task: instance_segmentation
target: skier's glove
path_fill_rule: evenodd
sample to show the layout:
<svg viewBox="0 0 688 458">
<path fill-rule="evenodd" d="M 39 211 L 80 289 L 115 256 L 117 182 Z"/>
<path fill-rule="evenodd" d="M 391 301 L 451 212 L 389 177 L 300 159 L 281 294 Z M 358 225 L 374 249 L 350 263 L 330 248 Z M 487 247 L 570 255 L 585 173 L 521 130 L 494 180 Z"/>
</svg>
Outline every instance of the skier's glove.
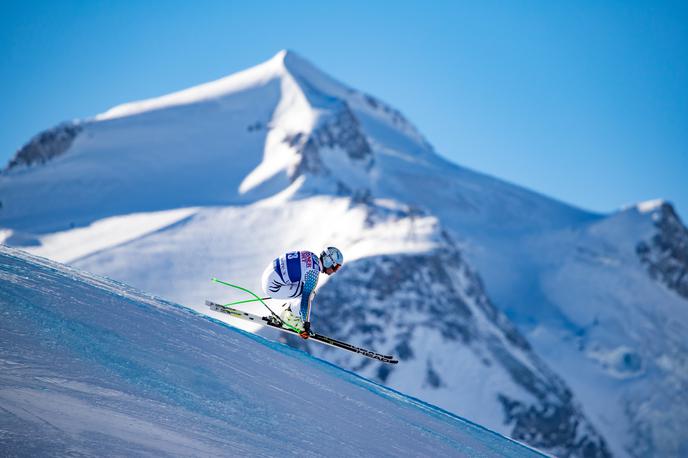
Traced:
<svg viewBox="0 0 688 458">
<path fill-rule="evenodd" d="M 304 329 L 300 334 L 301 338 L 307 339 L 314 334 L 311 331 L 311 324 L 309 321 L 305 321 L 307 322 L 304 322 Z"/>
</svg>

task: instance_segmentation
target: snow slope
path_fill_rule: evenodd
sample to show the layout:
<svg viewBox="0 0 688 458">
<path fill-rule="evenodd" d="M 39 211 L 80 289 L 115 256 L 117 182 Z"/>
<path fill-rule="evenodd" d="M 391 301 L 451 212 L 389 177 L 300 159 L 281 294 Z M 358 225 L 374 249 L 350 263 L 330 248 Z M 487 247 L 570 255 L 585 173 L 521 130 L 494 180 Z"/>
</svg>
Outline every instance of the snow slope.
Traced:
<svg viewBox="0 0 688 458">
<path fill-rule="evenodd" d="M 401 255 L 422 265 L 425 278 L 445 247 L 437 236 L 446 232 L 462 261 L 450 272 L 470 272 L 482 303 L 494 304 L 532 345 L 531 359 L 540 359 L 564 379 L 571 401 L 563 425 L 583 414 L 618 456 L 685 456 L 688 440 L 685 429 L 686 360 L 688 251 L 684 226 L 667 204 L 646 204 L 609 215 L 593 214 L 445 161 L 402 114 L 379 100 L 336 81 L 292 52 L 280 52 L 268 62 L 226 78 L 160 98 L 118 106 L 93 119 L 63 125 L 38 135 L 22 149 L 0 177 L 0 240 L 115 278 L 202 310 L 203 299 L 228 300 L 228 293 L 207 281 L 217 275 L 256 290 L 263 267 L 280 252 L 297 249 L 319 250 L 325 244 L 336 244 L 369 278 L 341 274 L 342 281 L 321 282 L 321 293 L 340 300 L 336 305 L 346 310 L 380 295 L 375 279 L 386 263 L 375 260 L 386 255 Z M 490 427 L 532 441 L 514 415 L 514 404 L 499 397 L 508 392 L 533 409 L 547 396 L 520 380 L 490 348 L 488 336 L 502 333 L 498 314 L 486 313 L 492 331 L 483 334 L 467 359 L 456 358 L 458 342 L 419 328 L 409 359 L 418 370 L 388 380 L 448 409 L 481 417 Z M 406 283 L 399 297 L 415 297 L 425 290 L 452 291 L 462 285 L 462 274 L 437 284 Z M 396 316 L 395 327 L 443 319 L 427 300 L 416 303 L 423 313 Z M 475 370 L 475 380 L 491 379 L 490 388 L 481 398 L 463 390 L 460 364 Z M 368 286 L 349 299 L 337 293 L 364 279 Z M 435 360 L 425 342 L 438 337 L 445 356 Z M 576 433 L 563 440 L 574 454 L 581 452 Z M 473 300 L 465 292 L 457 295 L 454 312 Z M 546 377 L 548 390 L 562 394 L 555 377 Z M 531 410 L 523 408 L 519 418 L 529 418 Z M 519 347 L 508 345 L 508 354 L 519 353 Z M 371 306 L 363 313 L 372 321 Z M 539 432 L 550 434 L 543 422 Z"/>
<path fill-rule="evenodd" d="M 601 457 L 605 454 L 604 442 L 589 424 L 564 384 L 533 354 L 525 340 L 489 302 L 478 279 L 461 258 L 460 250 L 449 242 L 433 217 L 408 217 L 372 205 L 353 205 L 349 199 L 320 196 L 286 203 L 277 198 L 247 207 L 200 210 L 188 220 L 137 240 L 77 261 L 81 268 L 106 270 L 117 277 L 127 277 L 184 298 L 201 312 L 214 313 L 201 306 L 203 296 L 219 301 L 245 298 L 236 292 L 208 281 L 214 274 L 258 291 L 259 272 L 264 266 L 255 263 L 289 248 L 335 240 L 339 246 L 347 247 L 347 263 L 336 276 L 322 279 L 317 305 L 312 312 L 314 326 L 322 332 L 378 351 L 399 355 L 403 363 L 393 368 L 331 352 L 318 345 L 306 345 L 304 349 L 398 389 L 408 391 L 507 435 L 516 432 L 531 443 L 560 455 L 581 454 L 588 447 Z M 289 213 L 297 213 L 314 228 L 306 233 L 300 225 L 289 231 L 270 222 L 289 219 Z M 383 274 L 393 256 L 410 257 L 407 268 L 392 269 L 398 278 L 388 278 Z M 318 218 L 337 222 L 337 227 L 323 228 L 317 225 Z M 262 306 L 254 306 L 255 313 L 266 313 Z M 225 236 L 227 226 L 232 228 L 231 237 Z M 264 241 L 257 246 L 252 239 Z M 276 309 L 282 302 L 272 302 Z"/>
<path fill-rule="evenodd" d="M 0 453 L 4 456 L 55 456 L 76 455 L 119 456 L 283 456 L 287 455 L 390 456 L 542 456 L 538 452 L 442 410 L 352 374 L 299 351 L 235 329 L 183 307 L 110 280 L 79 271 L 0 245 L 0 366 Z"/>
</svg>

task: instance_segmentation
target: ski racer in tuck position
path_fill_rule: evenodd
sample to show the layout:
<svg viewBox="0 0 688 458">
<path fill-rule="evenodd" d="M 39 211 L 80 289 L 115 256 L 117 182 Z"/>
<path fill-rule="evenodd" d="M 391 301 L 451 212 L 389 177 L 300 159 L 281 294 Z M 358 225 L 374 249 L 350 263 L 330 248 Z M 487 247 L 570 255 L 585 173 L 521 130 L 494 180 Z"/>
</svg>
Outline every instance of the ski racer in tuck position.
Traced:
<svg viewBox="0 0 688 458">
<path fill-rule="evenodd" d="M 330 275 L 338 271 L 343 263 L 343 256 L 340 250 L 335 247 L 328 247 L 318 256 L 309 251 L 301 251 L 291 252 L 277 258 L 267 266 L 262 277 L 262 289 L 270 298 L 289 300 L 284 305 L 284 309 L 281 313 L 280 317 L 283 322 L 299 330 L 302 338 L 306 339 L 312 335 L 310 319 L 311 309 L 320 272 Z"/>
</svg>

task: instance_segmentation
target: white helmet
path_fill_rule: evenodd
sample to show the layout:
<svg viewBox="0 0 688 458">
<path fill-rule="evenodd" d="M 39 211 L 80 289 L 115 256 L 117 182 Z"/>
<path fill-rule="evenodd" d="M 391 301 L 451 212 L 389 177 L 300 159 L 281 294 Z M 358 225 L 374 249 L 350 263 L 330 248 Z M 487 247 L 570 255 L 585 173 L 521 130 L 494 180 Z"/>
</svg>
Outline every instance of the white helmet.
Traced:
<svg viewBox="0 0 688 458">
<path fill-rule="evenodd" d="M 343 265 L 343 256 L 340 250 L 335 247 L 327 247 L 320 255 L 321 260 L 324 268 L 331 268 L 337 265 Z"/>
</svg>

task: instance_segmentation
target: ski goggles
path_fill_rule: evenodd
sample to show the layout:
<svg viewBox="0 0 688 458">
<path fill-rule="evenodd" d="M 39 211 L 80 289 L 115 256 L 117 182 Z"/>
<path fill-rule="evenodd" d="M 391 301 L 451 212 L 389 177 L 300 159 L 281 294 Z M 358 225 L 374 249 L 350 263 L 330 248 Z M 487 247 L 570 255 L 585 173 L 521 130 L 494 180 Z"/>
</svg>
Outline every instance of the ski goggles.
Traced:
<svg viewBox="0 0 688 458">
<path fill-rule="evenodd" d="M 328 254 L 325 254 L 325 256 L 323 256 L 323 267 L 326 268 L 331 268 L 335 271 L 337 271 L 341 266 L 342 265 L 338 264 L 334 258 Z"/>
</svg>

